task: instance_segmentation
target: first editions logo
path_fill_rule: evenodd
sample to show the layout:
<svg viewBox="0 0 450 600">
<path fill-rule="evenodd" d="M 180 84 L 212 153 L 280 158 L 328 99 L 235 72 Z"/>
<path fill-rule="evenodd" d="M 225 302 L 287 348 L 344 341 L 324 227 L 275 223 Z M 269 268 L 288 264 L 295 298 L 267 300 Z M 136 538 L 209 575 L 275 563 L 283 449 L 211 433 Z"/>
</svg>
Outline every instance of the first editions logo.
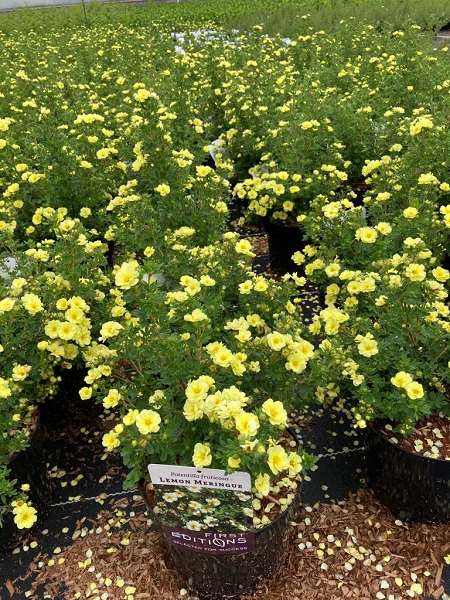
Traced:
<svg viewBox="0 0 450 600">
<path fill-rule="evenodd" d="M 239 554 L 253 551 L 255 546 L 255 537 L 254 533 L 222 533 L 211 531 L 200 531 L 198 532 L 182 528 L 174 528 L 164 527 L 164 534 L 169 543 L 191 549 L 192 551 L 216 554 Z"/>
</svg>

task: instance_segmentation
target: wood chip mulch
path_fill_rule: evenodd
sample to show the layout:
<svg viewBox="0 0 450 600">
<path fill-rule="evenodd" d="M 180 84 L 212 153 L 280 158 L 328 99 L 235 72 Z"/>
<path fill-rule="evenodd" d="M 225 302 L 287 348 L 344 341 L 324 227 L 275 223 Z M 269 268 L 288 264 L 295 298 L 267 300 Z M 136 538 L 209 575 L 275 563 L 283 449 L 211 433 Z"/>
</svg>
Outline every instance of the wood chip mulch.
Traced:
<svg viewBox="0 0 450 600">
<path fill-rule="evenodd" d="M 450 418 L 443 416 L 436 415 L 422 420 L 409 435 L 397 438 L 399 445 L 406 450 L 429 457 L 450 460 Z"/>
<path fill-rule="evenodd" d="M 360 491 L 343 502 L 302 507 L 296 523 L 291 526 L 291 548 L 285 565 L 274 579 L 261 587 L 249 600 L 345 600 L 400 600 L 412 598 L 441 598 L 444 591 L 441 579 L 445 558 L 450 559 L 450 525 L 405 524 L 397 520 L 366 491 Z M 84 535 L 75 535 L 71 545 L 55 554 L 38 556 L 31 567 L 35 574 L 34 582 L 24 598 L 74 598 L 100 600 L 174 600 L 178 598 L 193 598 L 164 560 L 164 550 L 158 533 L 152 532 L 142 504 L 134 498 L 118 500 L 112 511 L 101 511 Z"/>
</svg>

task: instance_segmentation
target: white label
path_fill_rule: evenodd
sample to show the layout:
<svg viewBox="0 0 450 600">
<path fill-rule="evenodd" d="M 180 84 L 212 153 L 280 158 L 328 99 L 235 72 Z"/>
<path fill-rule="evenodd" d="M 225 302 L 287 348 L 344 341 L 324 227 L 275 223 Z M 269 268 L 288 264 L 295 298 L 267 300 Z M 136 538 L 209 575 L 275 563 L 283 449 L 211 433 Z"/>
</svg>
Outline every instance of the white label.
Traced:
<svg viewBox="0 0 450 600">
<path fill-rule="evenodd" d="M 201 469 L 195 467 L 171 465 L 157 464 L 150 464 L 148 467 L 151 482 L 155 485 L 182 486 L 221 489 L 230 491 L 245 492 L 251 492 L 251 478 L 249 473 L 243 472 L 234 472 L 230 474 L 226 474 L 224 470 L 203 468 Z"/>
</svg>

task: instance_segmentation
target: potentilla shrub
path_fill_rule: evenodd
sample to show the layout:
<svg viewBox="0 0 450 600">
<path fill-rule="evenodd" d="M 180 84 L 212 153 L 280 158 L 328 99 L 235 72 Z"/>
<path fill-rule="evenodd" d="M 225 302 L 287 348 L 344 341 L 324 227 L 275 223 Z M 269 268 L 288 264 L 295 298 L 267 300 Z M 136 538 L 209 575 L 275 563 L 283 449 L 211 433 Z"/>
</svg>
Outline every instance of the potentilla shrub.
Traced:
<svg viewBox="0 0 450 600">
<path fill-rule="evenodd" d="M 429 264 L 436 266 L 443 263 L 449 240 L 449 205 L 439 204 L 428 185 L 422 190 L 418 190 L 413 194 L 396 195 L 386 192 L 366 196 L 365 206 L 360 206 L 356 196 L 352 191 L 332 197 L 319 196 L 314 199 L 311 210 L 304 222 L 307 233 L 314 243 L 295 253 L 293 260 L 299 265 L 304 265 L 305 273 L 333 295 L 347 285 L 350 293 L 357 294 L 365 291 L 363 284 L 358 291 L 357 281 L 361 281 L 369 271 L 377 272 L 386 257 L 403 253 L 411 246 L 419 247 L 423 258 L 429 259 Z"/>
<path fill-rule="evenodd" d="M 112 198 L 106 209 L 109 214 L 110 224 L 106 237 L 115 243 L 117 258 L 129 255 L 130 250 L 138 256 L 142 256 L 150 245 L 161 259 L 167 251 L 166 238 L 170 231 L 179 229 L 181 237 L 184 232 L 195 231 L 197 242 L 205 245 L 218 239 L 224 230 L 228 211 L 227 201 L 229 192 L 229 183 L 211 167 L 206 165 L 195 165 L 191 168 L 194 157 L 189 151 L 183 150 L 170 158 L 178 170 L 177 178 L 172 178 L 166 173 L 163 183 L 157 184 L 151 194 L 140 194 L 135 191 L 137 180 L 131 180 L 120 188 L 118 195 Z"/>
<path fill-rule="evenodd" d="M 105 245 L 85 230 L 79 220 L 66 219 L 63 213 L 48 209 L 44 215 L 54 236 L 22 252 L 16 248 L 11 240 L 8 244 L 8 251 L 0 255 L 1 272 L 0 279 L 0 519 L 12 509 L 16 525 L 20 528 L 32 527 L 37 518 L 36 510 L 27 500 L 28 484 L 16 480 L 8 467 L 12 456 L 26 448 L 36 425 L 36 407 L 57 392 L 61 369 L 69 369 L 76 365 L 80 366 L 81 351 L 92 344 L 92 338 L 98 335 L 97 324 L 103 320 L 103 301 L 109 288 L 109 279 L 103 271 L 106 261 L 104 256 Z"/>
<path fill-rule="evenodd" d="M 278 283 L 250 272 L 249 263 L 252 254 L 249 242 L 238 238 L 235 233 L 227 233 L 220 242 L 209 246 L 187 249 L 191 266 L 172 287 L 141 275 L 164 267 L 152 257 L 141 265 L 132 259 L 117 266 L 110 294 L 114 299 L 110 319 L 101 326 L 99 340 L 107 350 L 100 354 L 90 353 L 90 364 L 85 387 L 80 390 L 81 397 L 94 395 L 101 400 L 105 409 L 114 411 L 118 420 L 117 425 L 103 437 L 103 445 L 110 451 L 118 448 L 129 471 L 127 485 L 132 486 L 145 477 L 147 463 L 156 462 L 249 471 L 257 493 L 263 498 L 280 479 L 288 480 L 287 489 L 295 489 L 295 480 L 310 459 L 292 448 L 286 430 L 289 409 L 308 401 L 299 391 L 302 374 L 314 355 L 314 349 L 298 316 L 298 306 L 289 300 L 295 291 L 290 283 Z"/>
<path fill-rule="evenodd" d="M 442 413 L 450 417 L 450 403 L 448 393 L 450 378 L 450 324 L 446 285 L 450 277 L 450 272 L 430 260 L 430 253 L 425 250 L 422 242 L 416 240 L 403 252 L 383 261 L 378 272 L 359 273 L 357 279 L 349 279 L 341 293 L 335 285 L 336 295 L 314 320 L 310 327 L 311 332 L 324 337 L 317 360 L 313 364 L 314 375 L 311 381 L 318 384 L 315 390 L 316 398 L 322 402 L 327 400 L 327 385 L 331 383 L 339 387 L 341 397 L 351 397 L 355 402 L 353 410 L 356 426 L 364 428 L 369 421 L 386 418 L 403 433 L 407 432 L 423 417 Z M 347 270 L 348 277 L 356 275 Z"/>
</svg>

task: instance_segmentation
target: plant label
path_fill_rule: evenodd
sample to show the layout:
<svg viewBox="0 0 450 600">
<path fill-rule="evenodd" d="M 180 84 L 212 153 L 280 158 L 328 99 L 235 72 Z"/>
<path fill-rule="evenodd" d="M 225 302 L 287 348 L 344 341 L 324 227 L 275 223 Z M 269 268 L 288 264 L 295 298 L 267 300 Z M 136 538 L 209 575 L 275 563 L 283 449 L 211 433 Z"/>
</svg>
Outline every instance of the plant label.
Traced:
<svg viewBox="0 0 450 600">
<path fill-rule="evenodd" d="M 172 465 L 150 464 L 148 468 L 151 481 L 154 485 L 161 485 L 195 487 L 202 487 L 240 492 L 251 492 L 251 478 L 249 473 L 243 472 L 234 472 L 230 474 L 226 474 L 224 470 Z"/>
</svg>

